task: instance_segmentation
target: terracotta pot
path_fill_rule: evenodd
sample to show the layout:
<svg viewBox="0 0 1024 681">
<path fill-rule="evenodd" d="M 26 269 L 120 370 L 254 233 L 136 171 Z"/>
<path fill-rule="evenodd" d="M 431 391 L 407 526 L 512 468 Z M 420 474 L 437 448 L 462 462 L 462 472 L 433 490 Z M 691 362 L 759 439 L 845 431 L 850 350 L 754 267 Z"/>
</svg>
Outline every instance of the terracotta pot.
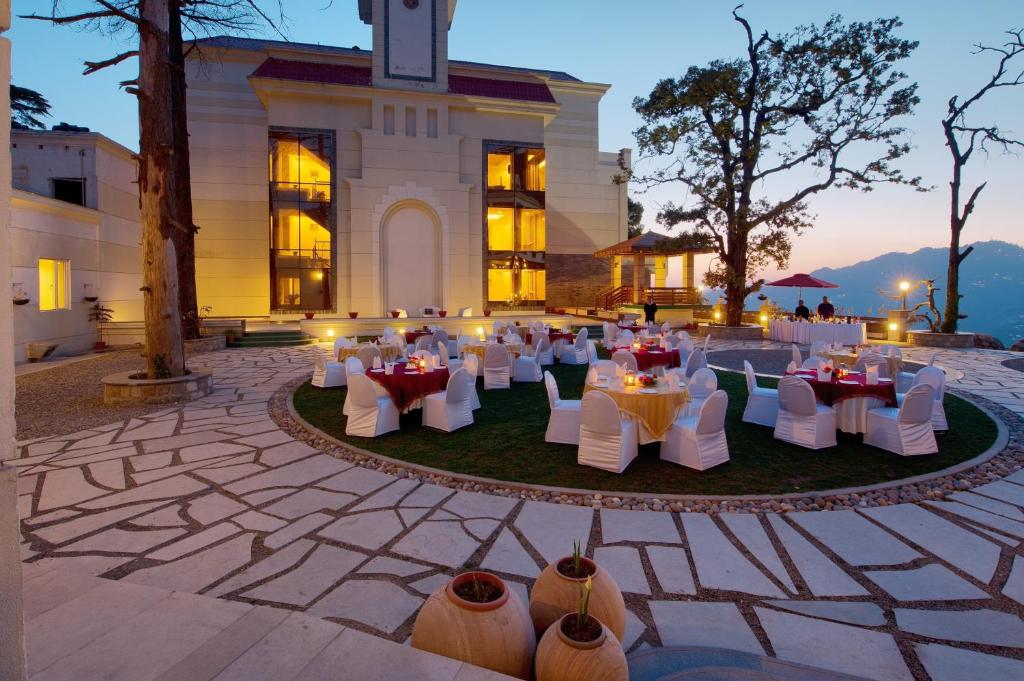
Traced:
<svg viewBox="0 0 1024 681">
<path fill-rule="evenodd" d="M 561 627 L 563 619 L 577 616 L 574 612 L 565 615 L 546 631 L 538 646 L 536 660 L 536 681 L 627 681 L 629 677 L 627 662 L 618 638 L 602 624 L 602 634 L 596 640 L 588 642 L 577 642 L 565 635 Z"/>
<path fill-rule="evenodd" d="M 490 317 L 492 311 L 488 309 L 486 309 L 484 310 L 484 314 L 486 317 Z"/>
<path fill-rule="evenodd" d="M 106 349 L 107 345 L 107 343 L 103 341 L 96 341 L 98 342 L 94 342 L 94 350 L 97 351 L 101 351 Z"/>
<path fill-rule="evenodd" d="M 355 312 L 351 311 L 348 313 L 351 319 L 356 319 L 358 315 L 358 312 Z"/>
<path fill-rule="evenodd" d="M 517 594 L 511 592 L 499 577 L 485 572 L 471 572 L 458 575 L 445 586 L 434 591 L 421 608 L 414 624 L 411 643 L 412 647 L 446 656 L 522 679 L 530 679 L 536 640 L 526 606 Z M 477 603 L 462 599 L 453 591 L 456 587 L 475 578 L 502 588 L 502 595 L 493 602 Z"/>
<path fill-rule="evenodd" d="M 311 312 L 307 312 L 303 314 L 307 320 L 310 320 L 314 318 L 315 313 Z"/>
<path fill-rule="evenodd" d="M 568 556 L 548 565 L 537 579 L 530 594 L 529 611 L 537 636 L 541 636 L 552 624 L 566 613 L 576 611 L 580 586 L 587 580 L 565 576 L 555 567 Z M 620 589 L 610 575 L 590 559 L 581 557 L 582 562 L 593 567 L 590 613 L 605 624 L 608 629 L 620 640 L 624 634 L 626 619 L 625 605 Z"/>
<path fill-rule="evenodd" d="M 392 310 L 391 309 L 390 314 L 392 318 L 398 318 L 400 314 L 398 310 Z"/>
<path fill-rule="evenodd" d="M 442 318 L 446 317 L 447 313 L 447 310 L 441 310 L 439 311 L 438 312 L 439 316 Z"/>
</svg>

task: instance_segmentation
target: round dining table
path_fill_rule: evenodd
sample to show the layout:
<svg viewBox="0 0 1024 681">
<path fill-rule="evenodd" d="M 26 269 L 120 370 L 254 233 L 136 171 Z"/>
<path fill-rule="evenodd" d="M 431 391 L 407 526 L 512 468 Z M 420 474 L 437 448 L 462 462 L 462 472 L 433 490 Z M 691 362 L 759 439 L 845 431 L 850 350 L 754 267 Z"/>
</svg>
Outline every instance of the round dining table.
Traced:
<svg viewBox="0 0 1024 681">
<path fill-rule="evenodd" d="M 624 385 L 621 380 L 613 377 L 603 382 L 599 381 L 595 383 L 587 382 L 584 387 L 584 391 L 597 390 L 609 395 L 616 403 L 620 412 L 637 421 L 639 429 L 639 443 L 646 444 L 657 441 L 662 442 L 666 440 L 670 428 L 691 400 L 688 388 L 671 388 L 666 381 L 659 381 L 654 387 L 646 388 L 638 385 L 630 386 Z"/>
<path fill-rule="evenodd" d="M 381 354 L 382 362 L 393 362 L 402 356 L 402 349 L 392 345 L 376 345 Z M 360 348 L 370 345 L 365 343 L 355 347 L 343 347 L 338 349 L 338 361 L 344 362 L 349 357 L 356 357 Z"/>
<path fill-rule="evenodd" d="M 421 406 L 421 400 L 428 395 L 445 391 L 449 377 L 449 371 L 447 367 L 441 367 L 430 371 L 418 369 L 407 369 L 405 363 L 399 363 L 394 366 L 393 373 L 388 374 L 385 369 L 372 369 L 366 372 L 366 376 L 382 386 L 388 393 L 398 410 L 404 413 Z"/>
<path fill-rule="evenodd" d="M 644 372 L 649 371 L 657 366 L 662 366 L 668 368 L 677 368 L 681 366 L 680 355 L 676 350 L 666 350 L 657 346 L 643 346 L 639 349 L 634 349 L 631 347 L 626 347 L 616 348 L 616 350 L 624 349 L 630 352 L 636 360 L 638 370 Z"/>
<path fill-rule="evenodd" d="M 817 400 L 834 409 L 836 417 L 836 426 L 839 431 L 853 434 L 866 432 L 867 413 L 871 409 L 882 407 L 897 407 L 896 386 L 892 380 L 880 379 L 876 385 L 869 385 L 865 373 L 851 373 L 841 378 L 832 373 L 831 381 L 818 381 L 815 370 L 799 370 L 794 374 L 808 381 L 814 391 Z"/>
</svg>

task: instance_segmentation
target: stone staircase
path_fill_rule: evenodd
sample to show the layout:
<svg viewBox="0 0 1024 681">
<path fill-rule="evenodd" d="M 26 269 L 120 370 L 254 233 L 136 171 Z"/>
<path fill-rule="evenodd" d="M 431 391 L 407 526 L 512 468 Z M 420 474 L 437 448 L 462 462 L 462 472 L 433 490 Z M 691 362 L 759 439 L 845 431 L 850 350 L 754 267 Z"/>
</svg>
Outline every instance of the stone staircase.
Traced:
<svg viewBox="0 0 1024 681">
<path fill-rule="evenodd" d="M 278 331 L 246 331 L 241 337 L 236 337 L 234 341 L 227 343 L 227 347 L 242 348 L 283 347 L 310 345 L 318 343 L 317 338 L 298 330 L 280 330 Z"/>
</svg>

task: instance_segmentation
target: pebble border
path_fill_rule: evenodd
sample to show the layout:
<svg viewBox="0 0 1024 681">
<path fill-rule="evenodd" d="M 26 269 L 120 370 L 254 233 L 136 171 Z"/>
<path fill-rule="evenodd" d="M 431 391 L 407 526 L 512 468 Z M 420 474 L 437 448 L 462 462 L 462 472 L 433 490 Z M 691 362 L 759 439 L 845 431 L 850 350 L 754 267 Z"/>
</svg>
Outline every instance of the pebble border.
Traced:
<svg viewBox="0 0 1024 681">
<path fill-rule="evenodd" d="M 1024 468 L 1024 419 L 988 399 L 954 390 L 948 392 L 971 402 L 992 417 L 999 430 L 994 445 L 979 456 L 943 471 L 864 487 L 781 495 L 735 496 L 646 495 L 634 493 L 601 492 L 506 482 L 447 472 L 398 460 L 355 447 L 334 438 L 306 422 L 294 409 L 292 397 L 299 386 L 309 380 L 308 376 L 294 379 L 281 387 L 272 396 L 268 404 L 270 418 L 285 432 L 321 452 L 366 468 L 453 489 L 485 493 L 512 498 L 587 507 L 649 511 L 721 513 L 753 513 L 864 508 L 943 499 L 950 494 L 998 480 Z"/>
</svg>

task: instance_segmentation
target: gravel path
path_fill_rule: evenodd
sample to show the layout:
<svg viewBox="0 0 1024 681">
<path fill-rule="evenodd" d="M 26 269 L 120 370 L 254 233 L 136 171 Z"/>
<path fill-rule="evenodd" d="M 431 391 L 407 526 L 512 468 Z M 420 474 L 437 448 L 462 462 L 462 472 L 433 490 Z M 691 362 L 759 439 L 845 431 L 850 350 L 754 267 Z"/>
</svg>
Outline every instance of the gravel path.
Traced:
<svg viewBox="0 0 1024 681">
<path fill-rule="evenodd" d="M 1013 359 L 1009 359 L 1002 362 L 1002 365 L 1009 368 L 1020 372 L 1024 372 L 1024 358 L 1017 358 Z"/>
<path fill-rule="evenodd" d="M 61 435 L 137 416 L 163 408 L 166 405 L 107 406 L 102 403 L 103 390 L 99 380 L 106 375 L 144 367 L 144 362 L 136 349 L 101 354 L 89 359 L 60 365 L 53 368 L 20 376 L 16 380 L 16 405 L 17 439 L 22 440 L 44 436 Z"/>
<path fill-rule="evenodd" d="M 743 360 L 749 361 L 756 372 L 760 374 L 782 375 L 792 358 L 791 350 L 762 350 L 751 349 L 747 350 L 734 350 L 712 351 L 707 354 L 708 363 L 736 371 L 743 371 Z M 903 362 L 903 370 L 914 374 L 925 365 L 909 362 Z"/>
</svg>

